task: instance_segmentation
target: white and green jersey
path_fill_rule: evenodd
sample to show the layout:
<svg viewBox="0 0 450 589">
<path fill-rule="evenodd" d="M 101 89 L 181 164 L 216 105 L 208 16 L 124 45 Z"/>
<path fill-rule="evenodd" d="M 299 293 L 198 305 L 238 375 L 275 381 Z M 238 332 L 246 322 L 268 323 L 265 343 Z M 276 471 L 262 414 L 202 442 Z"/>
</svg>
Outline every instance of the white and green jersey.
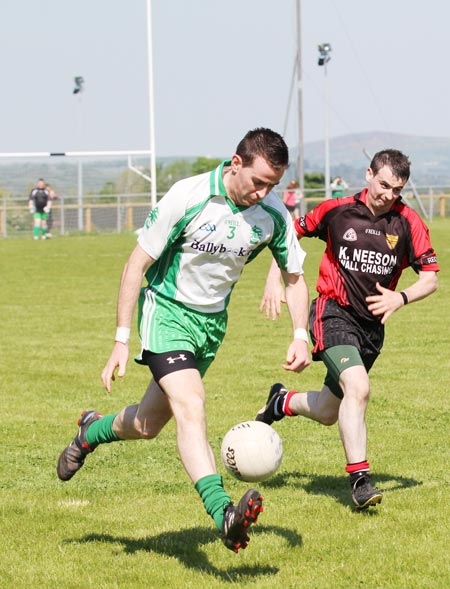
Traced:
<svg viewBox="0 0 450 589">
<path fill-rule="evenodd" d="M 172 187 L 151 212 L 139 234 L 138 243 L 156 261 L 145 274 L 149 287 L 158 294 L 181 303 L 191 309 L 206 313 L 215 313 L 226 309 L 232 289 L 239 278 L 245 264 L 255 258 L 264 247 L 269 247 L 280 268 L 292 274 L 302 274 L 305 254 L 298 242 L 290 216 L 278 196 L 273 191 L 253 207 L 236 206 L 227 195 L 222 178 L 224 166 L 230 165 L 231 161 L 225 161 L 213 171 L 179 181 Z"/>
</svg>

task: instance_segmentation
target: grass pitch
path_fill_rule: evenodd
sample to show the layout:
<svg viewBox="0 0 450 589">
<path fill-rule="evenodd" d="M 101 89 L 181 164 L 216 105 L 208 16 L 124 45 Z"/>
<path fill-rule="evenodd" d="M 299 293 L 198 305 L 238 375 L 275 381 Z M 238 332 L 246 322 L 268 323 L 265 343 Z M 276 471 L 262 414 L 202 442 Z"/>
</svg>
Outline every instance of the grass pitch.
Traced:
<svg viewBox="0 0 450 589">
<path fill-rule="evenodd" d="M 100 447 L 70 483 L 60 483 L 55 472 L 56 457 L 74 435 L 79 412 L 90 407 L 107 414 L 139 400 L 148 381 L 148 371 L 130 361 L 126 377 L 107 395 L 101 387 L 100 373 L 110 353 L 115 326 L 115 303 L 122 266 L 135 243 L 135 235 L 79 236 L 39 242 L 18 239 L 0 241 L 1 276 L 0 289 L 1 318 L 0 361 L 2 400 L 0 485 L 1 489 L 0 588 L 182 588 L 209 589 L 219 587 L 282 588 L 447 588 L 450 584 L 448 553 L 449 479 L 445 458 L 448 447 L 449 403 L 448 386 L 450 338 L 449 317 L 450 220 L 435 220 L 430 229 L 441 267 L 439 291 L 429 298 L 400 310 L 388 321 L 386 344 L 372 374 L 372 397 L 368 408 L 369 454 L 376 485 L 385 493 L 381 506 L 366 513 L 356 513 L 351 506 L 344 456 L 336 426 L 327 428 L 301 418 L 286 419 L 274 425 L 284 444 L 284 458 L 278 474 L 258 486 L 265 498 L 265 511 L 252 529 L 249 547 L 237 555 L 225 549 L 181 465 L 176 449 L 174 426 L 171 422 L 156 441 L 120 442 Z M 301 375 L 287 374 L 280 368 L 292 333 L 286 310 L 278 322 L 267 321 L 257 312 L 269 259 L 265 254 L 248 266 L 233 295 L 227 338 L 206 378 L 209 437 L 228 491 L 237 501 L 248 485 L 231 478 L 220 463 L 219 453 L 222 436 L 237 422 L 255 417 L 272 383 L 280 380 L 298 391 L 320 387 L 324 374 L 322 364 L 315 363 Z M 322 243 L 315 240 L 302 241 L 307 252 L 306 275 L 313 296 Z M 416 279 L 410 270 L 401 281 L 404 286 Z M 138 350 L 136 332 L 131 341 L 131 352 Z"/>
</svg>

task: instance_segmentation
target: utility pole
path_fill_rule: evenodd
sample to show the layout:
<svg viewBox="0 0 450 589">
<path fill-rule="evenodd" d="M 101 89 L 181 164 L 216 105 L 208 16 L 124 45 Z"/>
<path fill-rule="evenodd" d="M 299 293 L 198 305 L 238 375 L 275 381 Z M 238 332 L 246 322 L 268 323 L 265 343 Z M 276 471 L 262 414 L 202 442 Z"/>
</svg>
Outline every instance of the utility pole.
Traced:
<svg viewBox="0 0 450 589">
<path fill-rule="evenodd" d="M 147 27 L 147 45 L 148 67 L 148 83 L 149 105 L 149 123 L 150 127 L 149 131 L 150 135 L 150 167 L 151 189 L 151 203 L 152 209 L 156 207 L 157 199 L 156 172 L 155 138 L 154 96 L 153 81 L 153 62 L 152 39 L 152 27 L 151 4 L 151 0 L 147 0 L 146 5 Z"/>
<path fill-rule="evenodd" d="M 301 0 L 296 0 L 297 32 L 297 56 L 296 61 L 297 83 L 298 126 L 298 155 L 297 164 L 299 180 L 299 187 L 302 195 L 300 207 L 300 214 L 306 214 L 304 195 L 304 150 L 303 127 L 303 121 L 302 70 L 301 37 Z"/>
</svg>

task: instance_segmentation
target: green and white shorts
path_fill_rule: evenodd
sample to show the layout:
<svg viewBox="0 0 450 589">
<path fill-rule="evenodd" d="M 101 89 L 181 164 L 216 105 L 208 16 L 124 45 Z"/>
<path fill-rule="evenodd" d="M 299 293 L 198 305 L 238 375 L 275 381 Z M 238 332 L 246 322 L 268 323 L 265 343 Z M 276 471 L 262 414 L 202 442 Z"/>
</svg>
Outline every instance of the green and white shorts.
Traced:
<svg viewBox="0 0 450 589">
<path fill-rule="evenodd" d="M 214 359 L 225 335 L 227 323 L 227 310 L 216 313 L 203 313 L 192 310 L 177 302 L 157 294 L 150 287 L 146 287 L 141 290 L 139 301 L 138 318 L 138 328 L 141 341 L 141 354 L 135 358 L 136 362 L 152 367 L 148 359 L 149 355 L 174 353 L 175 358 L 181 352 L 190 352 L 195 360 L 195 366 L 203 376 Z M 166 373 L 173 371 L 169 369 Z"/>
</svg>

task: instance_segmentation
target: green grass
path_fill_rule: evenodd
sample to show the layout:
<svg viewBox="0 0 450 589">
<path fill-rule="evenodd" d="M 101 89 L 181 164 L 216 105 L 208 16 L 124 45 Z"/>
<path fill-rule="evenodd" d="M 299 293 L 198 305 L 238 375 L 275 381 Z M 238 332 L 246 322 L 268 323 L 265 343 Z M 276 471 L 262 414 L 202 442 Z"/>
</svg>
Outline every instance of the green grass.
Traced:
<svg viewBox="0 0 450 589">
<path fill-rule="evenodd" d="M 121 269 L 136 240 L 134 235 L 79 236 L 42 242 L 18 239 L 0 241 L 1 276 L 0 289 L 1 318 L 0 351 L 1 397 L 1 469 L 0 588 L 182 588 L 209 589 L 219 587 L 282 588 L 448 588 L 450 581 L 448 560 L 449 478 L 445 459 L 448 448 L 449 403 L 448 386 L 450 337 L 449 316 L 450 221 L 437 220 L 430 229 L 441 267 L 439 291 L 428 299 L 400 310 L 388 323 L 386 345 L 372 373 L 372 398 L 368 409 L 369 453 L 377 486 L 384 492 L 383 502 L 376 510 L 358 514 L 351 508 L 343 453 L 336 425 L 329 429 L 301 418 L 284 420 L 275 426 L 283 440 L 285 454 L 279 473 L 259 486 L 265 498 L 265 511 L 252 529 L 250 547 L 236 555 L 226 550 L 182 468 L 176 449 L 174 427 L 171 422 L 156 441 L 119 442 L 99 448 L 70 483 L 61 483 L 54 472 L 57 455 L 74 435 L 77 416 L 85 407 L 111 413 L 140 399 L 148 380 L 147 370 L 130 362 L 127 375 L 108 396 L 101 387 L 100 374 L 110 352 L 115 325 L 115 303 Z M 264 255 L 248 267 L 232 298 L 228 335 L 206 378 L 209 437 L 218 460 L 222 435 L 237 422 L 253 417 L 263 402 L 271 383 L 280 380 L 295 389 L 317 389 L 323 380 L 323 365 L 315 363 L 301 375 L 287 374 L 280 368 L 292 333 L 286 310 L 278 322 L 267 321 L 257 312 L 269 258 Z M 310 239 L 303 244 L 307 251 L 306 276 L 313 295 L 322 243 Z M 231 478 L 219 463 L 228 491 L 237 500 L 248 486 Z M 416 279 L 411 270 L 404 275 L 403 285 Z M 137 335 L 133 333 L 132 352 L 138 349 Z"/>
</svg>

